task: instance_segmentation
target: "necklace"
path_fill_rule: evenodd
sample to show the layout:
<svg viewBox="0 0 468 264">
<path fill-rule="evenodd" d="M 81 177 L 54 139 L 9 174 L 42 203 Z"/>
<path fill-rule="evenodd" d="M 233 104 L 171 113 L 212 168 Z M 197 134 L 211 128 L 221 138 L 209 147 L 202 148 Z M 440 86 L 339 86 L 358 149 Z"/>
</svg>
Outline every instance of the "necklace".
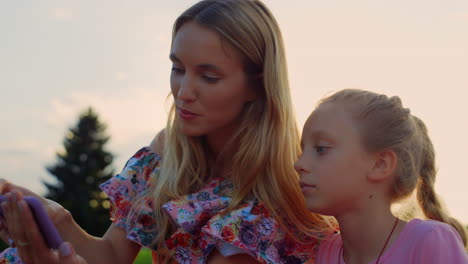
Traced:
<svg viewBox="0 0 468 264">
<path fill-rule="evenodd" d="M 398 223 L 399 219 L 398 217 L 397 217 L 392 229 L 388 237 L 387 238 L 385 243 L 381 251 L 380 252 L 376 261 L 375 264 L 378 264 L 381 256 L 383 253 L 394 231 Z M 343 243 L 342 245 L 339 252 L 338 257 L 338 261 L 337 263 L 339 264 L 340 262 L 341 257 L 343 253 Z"/>
</svg>

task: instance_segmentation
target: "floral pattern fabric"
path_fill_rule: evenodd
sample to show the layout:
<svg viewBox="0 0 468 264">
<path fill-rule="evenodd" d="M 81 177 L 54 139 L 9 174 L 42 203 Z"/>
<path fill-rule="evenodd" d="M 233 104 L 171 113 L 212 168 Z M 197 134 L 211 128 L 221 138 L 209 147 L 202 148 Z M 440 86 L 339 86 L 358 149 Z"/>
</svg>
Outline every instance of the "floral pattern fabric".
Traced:
<svg viewBox="0 0 468 264">
<path fill-rule="evenodd" d="M 287 235 L 285 231 L 280 229 L 279 225 L 262 204 L 255 200 L 250 200 L 240 207 L 229 212 L 225 212 L 231 200 L 228 194 L 233 188 L 232 184 L 221 176 L 214 179 L 198 192 L 184 196 L 163 205 L 163 209 L 173 221 L 176 230 L 165 242 L 166 247 L 177 262 L 185 264 L 194 263 L 206 263 L 207 257 L 215 247 L 222 253 L 227 246 L 250 255 L 261 263 L 301 264 L 306 263 L 313 263 L 319 240 L 311 238 L 308 244 L 298 243 Z M 138 151 L 134 156 L 129 159 L 122 172 L 101 185 L 101 189 L 108 194 L 111 201 L 111 219 L 116 225 L 126 229 L 128 239 L 152 250 L 158 250 L 150 245 L 157 233 L 155 220 L 152 213 L 152 203 L 150 199 L 144 200 L 136 214 L 130 213 L 130 209 L 137 198 L 151 189 L 151 178 L 158 176 L 161 162 L 161 158 L 147 147 Z M 12 263 L 17 264 L 22 262 L 2 262 L 7 255 L 14 260 L 15 256 L 14 250 L 6 250 L 0 259 L 0 263 Z"/>
</svg>

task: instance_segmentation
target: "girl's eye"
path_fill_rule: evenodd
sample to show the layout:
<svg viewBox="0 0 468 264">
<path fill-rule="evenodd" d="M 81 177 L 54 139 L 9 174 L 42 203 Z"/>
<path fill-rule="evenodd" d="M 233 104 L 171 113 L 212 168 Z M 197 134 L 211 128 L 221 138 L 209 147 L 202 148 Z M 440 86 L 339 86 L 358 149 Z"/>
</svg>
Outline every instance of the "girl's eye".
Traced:
<svg viewBox="0 0 468 264">
<path fill-rule="evenodd" d="M 211 83 L 215 83 L 221 79 L 217 77 L 214 77 L 206 75 L 202 75 L 202 77 L 206 82 Z"/>
<path fill-rule="evenodd" d="M 315 146 L 316 153 L 319 155 L 323 155 L 326 154 L 329 148 L 330 147 L 320 146 Z"/>
<path fill-rule="evenodd" d="M 173 66 L 171 69 L 172 72 L 180 74 L 185 72 L 184 71 L 182 68 L 180 68 Z"/>
</svg>

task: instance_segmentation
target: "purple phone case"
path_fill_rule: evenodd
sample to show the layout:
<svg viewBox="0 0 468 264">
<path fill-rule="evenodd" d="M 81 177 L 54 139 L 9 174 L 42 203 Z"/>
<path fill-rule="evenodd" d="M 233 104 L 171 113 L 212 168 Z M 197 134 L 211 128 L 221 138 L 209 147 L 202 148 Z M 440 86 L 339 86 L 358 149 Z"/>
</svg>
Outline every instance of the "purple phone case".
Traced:
<svg viewBox="0 0 468 264">
<path fill-rule="evenodd" d="M 29 206 L 32 212 L 36 222 L 48 247 L 52 249 L 57 249 L 63 241 L 61 237 L 46 212 L 39 200 L 37 198 L 30 196 L 25 196 L 24 199 Z M 0 195 L 0 204 L 7 199 L 2 195 Z M 0 214 L 3 218 L 3 213 L 0 206 Z"/>
</svg>

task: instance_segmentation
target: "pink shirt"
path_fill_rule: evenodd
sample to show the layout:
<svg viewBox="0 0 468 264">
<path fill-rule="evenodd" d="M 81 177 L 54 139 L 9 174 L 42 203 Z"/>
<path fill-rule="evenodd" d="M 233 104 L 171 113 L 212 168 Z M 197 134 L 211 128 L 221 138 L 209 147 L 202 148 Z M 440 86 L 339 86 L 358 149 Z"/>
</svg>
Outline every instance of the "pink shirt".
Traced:
<svg viewBox="0 0 468 264">
<path fill-rule="evenodd" d="M 378 264 L 392 264 L 399 263 L 410 264 L 414 263 L 423 264 L 463 264 L 468 263 L 468 255 L 463 246 L 461 238 L 455 229 L 450 225 L 436 221 L 430 220 L 412 219 L 404 228 L 398 237 L 382 255 Z M 316 264 L 323 264 L 346 263 L 339 254 L 342 243 L 340 234 L 335 234 L 329 239 L 325 241 L 321 244 L 319 249 Z M 376 260 L 372 260 L 369 264 L 374 264 Z"/>
</svg>

